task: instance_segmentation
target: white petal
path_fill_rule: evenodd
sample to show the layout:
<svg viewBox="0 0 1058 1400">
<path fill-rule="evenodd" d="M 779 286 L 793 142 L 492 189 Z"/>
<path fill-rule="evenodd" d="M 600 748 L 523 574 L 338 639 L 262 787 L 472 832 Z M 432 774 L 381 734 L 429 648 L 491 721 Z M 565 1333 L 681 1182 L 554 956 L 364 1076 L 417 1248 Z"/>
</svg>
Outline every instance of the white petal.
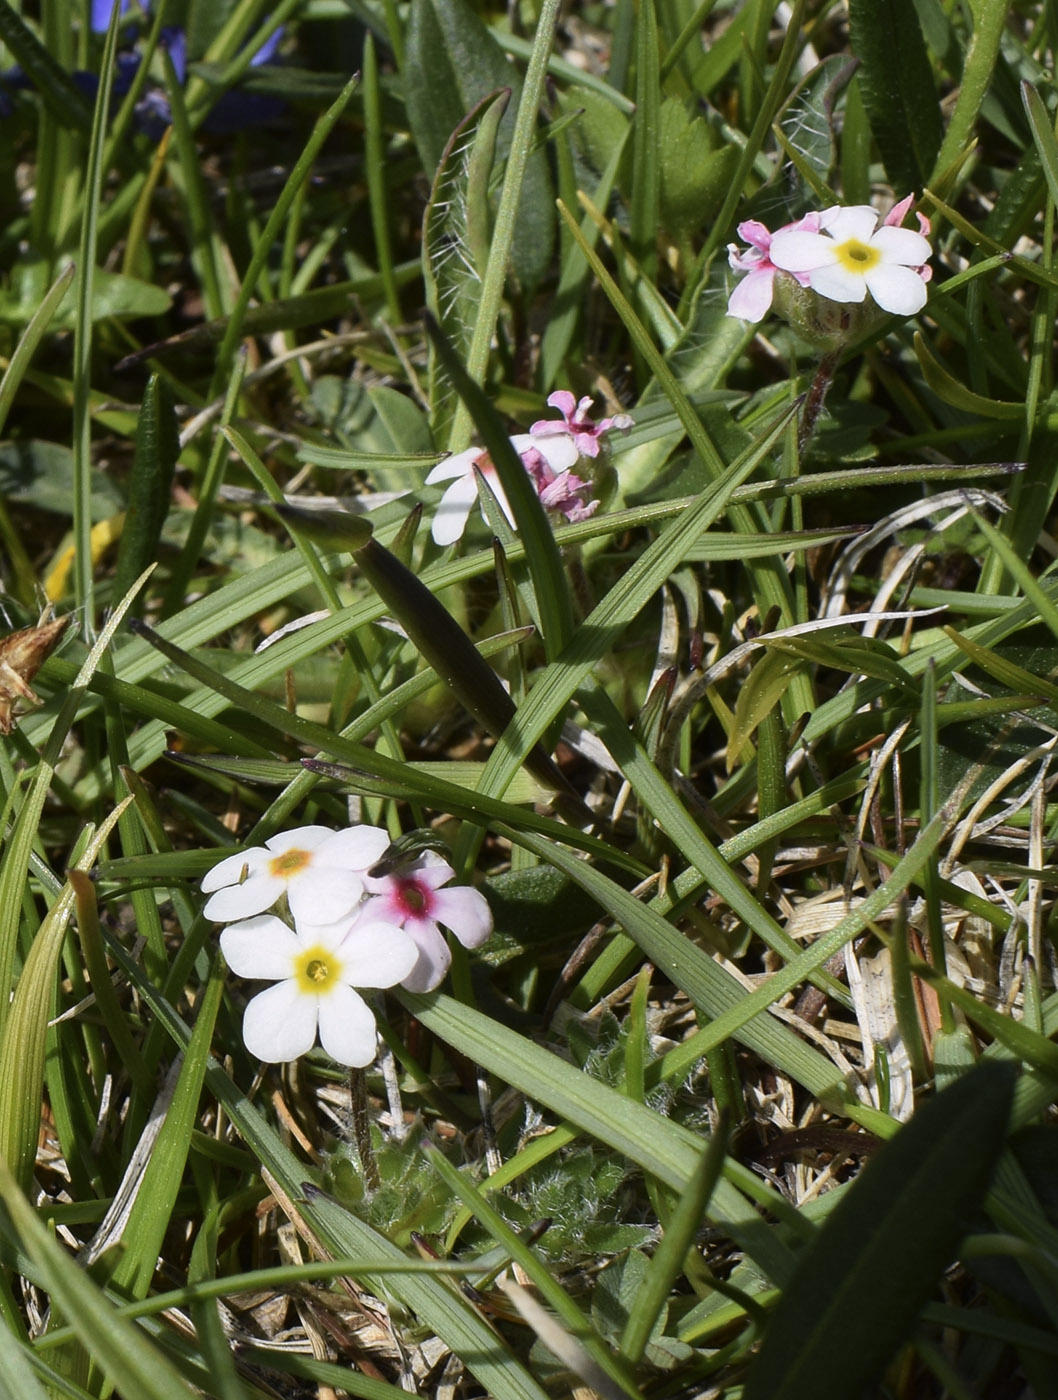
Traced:
<svg viewBox="0 0 1058 1400">
<path fill-rule="evenodd" d="M 879 218 L 876 211 L 869 205 L 858 205 L 838 208 L 827 212 L 824 226 L 828 234 L 839 244 L 853 239 L 866 243 L 870 243 Z"/>
<path fill-rule="evenodd" d="M 432 537 L 439 546 L 446 546 L 455 543 L 463 534 L 470 511 L 477 497 L 476 478 L 464 473 L 447 489 L 438 504 L 431 528 Z"/>
<path fill-rule="evenodd" d="M 451 930 L 466 948 L 476 947 L 488 939 L 494 927 L 490 907 L 481 892 L 470 887 L 457 886 L 452 888 L 436 891 L 433 898 L 431 912 L 434 918 Z"/>
<path fill-rule="evenodd" d="M 338 1063 L 360 1067 L 367 1065 L 375 1058 L 377 1043 L 377 1031 L 374 1016 L 364 1001 L 352 988 L 339 984 L 319 1000 L 318 1016 L 320 1041 L 327 1054 Z"/>
<path fill-rule="evenodd" d="M 826 235 L 804 231 L 792 230 L 787 232 L 777 232 L 772 241 L 770 252 L 771 261 L 778 268 L 793 272 L 810 272 L 816 268 L 828 265 L 837 260 L 836 244 Z"/>
<path fill-rule="evenodd" d="M 249 1052 L 266 1063 L 290 1062 L 310 1050 L 315 1042 L 317 1025 L 317 997 L 301 993 L 296 981 L 292 979 L 279 983 L 254 997 L 247 1005 L 243 1020 L 243 1039 Z"/>
<path fill-rule="evenodd" d="M 815 292 L 831 300 L 843 303 L 860 303 L 865 299 L 867 284 L 862 273 L 853 273 L 838 262 L 830 266 L 818 268 L 810 273 L 810 285 Z"/>
<path fill-rule="evenodd" d="M 358 922 L 336 951 L 342 962 L 341 980 L 353 986 L 373 988 L 386 988 L 394 985 L 406 977 L 416 963 L 418 952 L 415 941 L 409 933 L 391 923 L 373 921 L 369 923 Z"/>
<path fill-rule="evenodd" d="M 319 851 L 319 859 L 329 866 L 343 867 L 359 874 L 364 873 L 380 859 L 390 845 L 389 833 L 382 828 L 368 825 L 358 825 L 332 834 L 331 838 Z"/>
<path fill-rule="evenodd" d="M 333 829 L 319 825 L 309 825 L 277 834 L 266 841 L 265 845 L 273 857 L 292 849 L 314 851 L 336 834 Z"/>
<path fill-rule="evenodd" d="M 223 887 L 238 883 L 242 880 L 242 872 L 246 869 L 247 877 L 262 866 L 267 857 L 267 853 L 264 847 L 254 847 L 242 852 L 231 855 L 220 861 L 205 874 L 200 883 L 201 892 L 208 894 Z"/>
<path fill-rule="evenodd" d="M 884 310 L 894 314 L 908 316 L 917 313 L 926 304 L 927 292 L 925 281 L 911 268 L 897 265 L 883 265 L 873 269 L 866 277 L 867 286 L 876 303 Z"/>
<path fill-rule="evenodd" d="M 467 475 L 472 475 L 473 466 L 484 453 L 484 448 L 472 447 L 446 458 L 433 467 L 425 478 L 425 484 L 429 485 Z"/>
<path fill-rule="evenodd" d="M 216 922 L 225 923 L 254 916 L 271 907 L 286 889 L 286 884 L 282 879 L 261 873 L 253 876 L 242 884 L 226 886 L 211 895 L 204 906 L 203 911 L 206 917 Z"/>
<path fill-rule="evenodd" d="M 881 227 L 871 239 L 871 246 L 880 250 L 886 264 L 902 264 L 909 267 L 915 267 L 924 264 L 933 253 L 928 241 L 920 234 L 908 229 L 893 227 Z"/>
<path fill-rule="evenodd" d="M 511 438 L 512 444 L 520 455 L 532 448 L 538 451 L 552 469 L 557 472 L 570 468 L 578 461 L 580 456 L 573 438 L 568 432 L 562 430 L 562 425 L 558 425 L 558 431 L 544 434 L 521 434 Z"/>
<path fill-rule="evenodd" d="M 728 300 L 727 315 L 750 322 L 758 322 L 764 318 L 771 306 L 773 295 L 774 269 L 768 268 L 750 272 L 739 281 Z"/>
<path fill-rule="evenodd" d="M 301 950 L 301 945 L 294 931 L 275 916 L 265 914 L 229 925 L 221 934 L 220 945 L 230 969 L 238 976 L 263 980 L 285 979 L 294 975 L 294 963 Z"/>
<path fill-rule="evenodd" d="M 362 879 L 357 873 L 316 864 L 287 883 L 287 895 L 291 912 L 296 922 L 304 921 L 315 924 L 328 924 L 344 918 L 355 910 L 363 893 Z"/>
<path fill-rule="evenodd" d="M 415 928 L 415 940 L 418 947 L 418 957 L 414 967 L 400 984 L 410 991 L 422 993 L 434 990 L 442 981 L 451 961 L 451 953 L 444 938 L 436 924 L 421 920 Z"/>
<path fill-rule="evenodd" d="M 490 467 L 487 472 L 482 472 L 482 476 L 486 484 L 491 491 L 511 526 L 516 529 L 517 525 L 513 512 L 498 475 L 494 468 Z M 476 474 L 475 483 L 480 500 L 481 494 L 481 487 Z M 483 503 L 481 509 L 482 519 L 488 522 Z"/>
</svg>

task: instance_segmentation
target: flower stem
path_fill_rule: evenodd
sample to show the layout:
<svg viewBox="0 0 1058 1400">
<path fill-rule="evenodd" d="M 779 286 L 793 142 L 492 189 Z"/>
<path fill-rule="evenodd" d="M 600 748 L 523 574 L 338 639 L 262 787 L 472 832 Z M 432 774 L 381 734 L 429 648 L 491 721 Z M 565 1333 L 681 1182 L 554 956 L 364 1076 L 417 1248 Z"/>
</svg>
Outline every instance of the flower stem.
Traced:
<svg viewBox="0 0 1058 1400">
<path fill-rule="evenodd" d="M 380 1186 L 381 1180 L 371 1140 L 371 1119 L 368 1101 L 365 1072 L 360 1068 L 351 1067 L 349 1073 L 351 1104 L 351 1120 L 353 1135 L 360 1162 L 366 1188 L 373 1192 Z"/>
<path fill-rule="evenodd" d="M 805 401 L 802 416 L 798 438 L 798 452 L 802 454 L 812 436 L 828 392 L 832 384 L 838 361 L 839 351 L 833 350 L 823 355 Z"/>
</svg>

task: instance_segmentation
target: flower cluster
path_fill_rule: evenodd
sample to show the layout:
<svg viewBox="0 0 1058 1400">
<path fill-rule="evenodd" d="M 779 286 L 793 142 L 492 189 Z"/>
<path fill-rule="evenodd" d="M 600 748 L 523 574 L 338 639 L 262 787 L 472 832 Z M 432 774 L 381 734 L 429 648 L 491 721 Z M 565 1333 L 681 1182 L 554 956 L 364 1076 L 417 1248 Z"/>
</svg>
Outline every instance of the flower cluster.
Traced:
<svg viewBox="0 0 1058 1400">
<path fill-rule="evenodd" d="M 797 316 L 789 315 L 791 308 L 802 309 L 798 289 L 809 289 L 815 296 L 844 305 L 864 304 L 868 296 L 884 312 L 906 316 L 919 312 L 927 300 L 930 221 L 918 214 L 919 232 L 901 226 L 912 204 L 911 195 L 896 204 L 883 220 L 871 206 L 836 206 L 807 216 L 772 233 L 756 219 L 738 225 L 738 234 L 749 246 L 728 245 L 731 269 L 746 274 L 735 288 L 728 302 L 728 314 L 756 323 L 766 315 L 775 297 L 783 313 L 800 329 Z"/>
<path fill-rule="evenodd" d="M 623 413 L 594 422 L 589 415 L 593 400 L 586 397 L 577 401 L 568 390 L 552 392 L 546 403 L 561 412 L 561 419 L 543 419 L 532 424 L 529 433 L 516 435 L 510 439 L 546 508 L 560 512 L 570 523 L 586 519 L 598 508 L 599 500 L 588 500 L 593 484 L 571 470 L 583 458 L 598 458 L 607 433 L 614 429 L 624 431 L 632 426 L 632 419 Z M 485 478 L 512 526 L 515 519 L 487 449 L 472 447 L 440 462 L 426 477 L 426 483 L 451 482 L 441 499 L 430 530 L 435 542 L 444 547 L 460 539 L 477 495 L 477 472 Z"/>
<path fill-rule="evenodd" d="M 222 859 L 202 880 L 206 917 L 227 925 L 219 940 L 227 962 L 237 975 L 276 983 L 250 1000 L 244 1013 L 243 1038 L 249 1051 L 265 1062 L 291 1061 L 311 1049 L 318 1035 L 324 1050 L 339 1063 L 363 1067 L 375 1057 L 376 1031 L 374 1016 L 356 988 L 387 988 L 399 983 L 410 991 L 428 992 L 440 984 L 452 957 L 440 926 L 448 928 L 466 948 L 481 945 L 493 931 L 490 909 L 481 893 L 469 887 L 442 888 L 454 878 L 454 868 L 430 850 L 390 871 L 388 866 L 373 874 L 389 845 L 388 833 L 378 827 L 360 826 L 337 832 L 323 826 L 307 826 L 276 835 L 264 844 Z"/>
</svg>

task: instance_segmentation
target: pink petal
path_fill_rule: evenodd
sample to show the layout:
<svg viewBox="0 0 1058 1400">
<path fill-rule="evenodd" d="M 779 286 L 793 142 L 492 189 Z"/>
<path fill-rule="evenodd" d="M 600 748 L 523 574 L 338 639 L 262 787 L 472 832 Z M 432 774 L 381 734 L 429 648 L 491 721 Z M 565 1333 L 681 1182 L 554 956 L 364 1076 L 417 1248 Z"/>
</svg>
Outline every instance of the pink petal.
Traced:
<svg viewBox="0 0 1058 1400">
<path fill-rule="evenodd" d="M 400 985 L 413 992 L 427 992 L 436 988 L 442 980 L 451 962 L 451 953 L 436 923 L 422 920 L 411 931 L 418 949 L 418 957 L 415 965 Z"/>
<path fill-rule="evenodd" d="M 772 237 L 770 230 L 759 221 L 750 219 L 739 223 L 736 230 L 737 234 L 743 241 L 764 254 L 768 253 Z"/>
<path fill-rule="evenodd" d="M 883 221 L 883 225 L 893 227 L 900 227 L 914 200 L 914 194 L 909 194 L 904 199 L 893 205 Z"/>
<path fill-rule="evenodd" d="M 727 309 L 728 315 L 752 322 L 760 322 L 768 312 L 772 301 L 775 269 L 769 268 L 747 274 L 736 286 L 730 296 Z"/>
<path fill-rule="evenodd" d="M 436 920 L 452 931 L 465 948 L 476 947 L 487 940 L 493 929 L 493 920 L 491 910 L 484 896 L 476 889 L 466 886 L 457 886 L 436 892 L 432 912 Z"/>
<path fill-rule="evenodd" d="M 577 402 L 574 395 L 569 390 L 559 390 L 551 393 L 546 401 L 549 406 L 556 408 L 567 422 L 571 419 L 576 409 Z"/>
</svg>

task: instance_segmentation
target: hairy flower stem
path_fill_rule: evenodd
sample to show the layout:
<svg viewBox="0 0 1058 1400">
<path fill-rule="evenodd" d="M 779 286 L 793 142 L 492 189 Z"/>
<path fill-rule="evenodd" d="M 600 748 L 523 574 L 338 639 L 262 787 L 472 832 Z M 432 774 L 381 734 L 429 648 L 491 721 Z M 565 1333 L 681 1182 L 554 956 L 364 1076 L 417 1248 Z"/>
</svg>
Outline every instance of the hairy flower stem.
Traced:
<svg viewBox="0 0 1058 1400">
<path fill-rule="evenodd" d="M 811 438 L 833 380 L 840 353 L 835 349 L 824 354 L 805 400 L 798 437 L 798 452 L 803 453 Z"/>
<path fill-rule="evenodd" d="M 349 1073 L 349 1080 L 351 1099 L 351 1121 L 354 1140 L 360 1162 L 366 1188 L 373 1192 L 379 1188 L 381 1180 L 371 1140 L 371 1118 L 367 1095 L 366 1078 L 363 1069 L 352 1067 Z"/>
</svg>

